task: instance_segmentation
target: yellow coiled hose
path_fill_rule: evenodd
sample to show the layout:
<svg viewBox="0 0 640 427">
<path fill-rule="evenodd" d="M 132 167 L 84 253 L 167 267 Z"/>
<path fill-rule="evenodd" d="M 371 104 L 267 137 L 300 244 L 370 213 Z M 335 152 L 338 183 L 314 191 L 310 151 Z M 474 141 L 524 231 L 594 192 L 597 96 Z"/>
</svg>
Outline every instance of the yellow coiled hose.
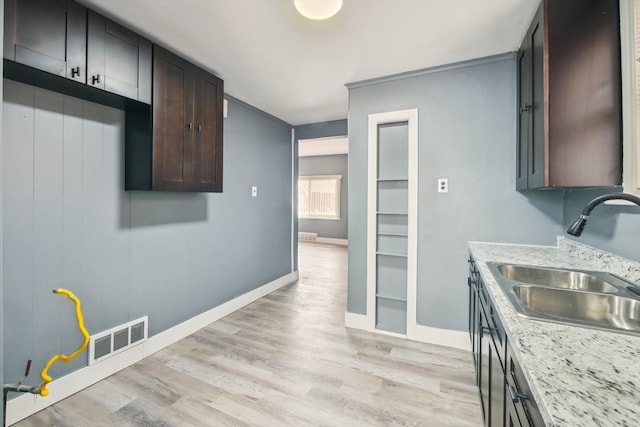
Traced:
<svg viewBox="0 0 640 427">
<path fill-rule="evenodd" d="M 83 336 L 83 343 L 74 352 L 67 356 L 68 355 L 59 354 L 52 357 L 44 366 L 40 374 L 43 381 L 37 389 L 36 393 L 46 397 L 49 393 L 46 387 L 53 379 L 47 373 L 49 369 L 56 361 L 61 360 L 65 362 L 68 362 L 74 358 L 85 349 L 89 341 L 89 334 L 84 325 L 83 316 L 81 310 L 81 304 L 78 298 L 69 290 L 61 288 L 57 288 L 52 292 L 64 295 L 75 303 L 75 312 L 79 330 Z"/>
</svg>

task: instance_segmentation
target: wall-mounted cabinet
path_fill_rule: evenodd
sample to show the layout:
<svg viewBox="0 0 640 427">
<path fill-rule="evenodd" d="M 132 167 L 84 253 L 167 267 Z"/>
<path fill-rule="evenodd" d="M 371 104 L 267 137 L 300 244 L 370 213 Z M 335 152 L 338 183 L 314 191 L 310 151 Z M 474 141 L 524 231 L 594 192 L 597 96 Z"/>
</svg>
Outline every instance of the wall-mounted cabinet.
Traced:
<svg viewBox="0 0 640 427">
<path fill-rule="evenodd" d="M 223 81 L 159 46 L 152 47 L 152 43 L 134 32 L 71 0 L 6 0 L 4 19 L 4 77 L 35 86 L 105 105 L 125 110 L 125 190 L 212 192 L 222 192 Z"/>
<path fill-rule="evenodd" d="M 87 8 L 73 1 L 61 0 L 4 0 L 4 57 L 13 61 L 50 73 L 77 81 L 81 83 L 86 83 L 86 58 Z"/>
<path fill-rule="evenodd" d="M 26 83 L 113 106 L 124 105 L 108 95 L 112 94 L 149 104 L 151 100 L 151 42 L 144 38 L 71 0 L 6 0 L 5 4 L 4 33 L 4 57 L 10 61 L 6 63 L 5 77 Z M 107 94 L 88 91 L 85 85 L 102 90 Z"/>
<path fill-rule="evenodd" d="M 151 103 L 151 88 L 152 46 L 150 41 L 89 9 L 88 13 L 87 62 L 87 84 L 119 95 L 146 103 Z"/>
<path fill-rule="evenodd" d="M 621 87 L 619 0 L 598 0 L 594 1 L 572 0 L 555 1 L 543 0 L 522 43 L 517 59 L 518 85 L 516 186 L 518 190 L 546 188 L 611 186 L 622 184 Z"/>
<path fill-rule="evenodd" d="M 152 135 L 148 142 L 135 141 L 126 148 L 125 188 L 131 190 L 222 192 L 223 128 L 223 81 L 174 54 L 154 44 L 153 51 L 153 76 Z"/>
</svg>

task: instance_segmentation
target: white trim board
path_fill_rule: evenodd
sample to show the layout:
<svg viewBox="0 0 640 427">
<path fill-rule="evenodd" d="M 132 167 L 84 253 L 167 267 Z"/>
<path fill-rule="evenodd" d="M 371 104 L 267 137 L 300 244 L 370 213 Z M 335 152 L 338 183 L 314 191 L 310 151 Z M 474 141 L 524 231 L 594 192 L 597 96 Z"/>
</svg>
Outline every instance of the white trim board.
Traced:
<svg viewBox="0 0 640 427">
<path fill-rule="evenodd" d="M 295 271 L 244 294 L 153 336 L 143 343 L 98 363 L 78 370 L 53 381 L 48 386 L 50 394 L 46 397 L 29 394 L 23 394 L 7 402 L 7 425 L 11 425 L 72 395 L 134 364 L 148 356 L 164 348 L 233 312 L 284 286 L 298 280 L 299 272 Z"/>
<path fill-rule="evenodd" d="M 469 332 L 437 328 L 421 325 L 416 325 L 416 334 L 415 341 L 437 345 L 469 351 L 471 351 L 468 333 Z M 409 339 L 402 335 L 387 332 L 369 328 L 367 316 L 362 314 L 345 312 L 345 327 L 363 330 L 374 333 Z"/>
</svg>

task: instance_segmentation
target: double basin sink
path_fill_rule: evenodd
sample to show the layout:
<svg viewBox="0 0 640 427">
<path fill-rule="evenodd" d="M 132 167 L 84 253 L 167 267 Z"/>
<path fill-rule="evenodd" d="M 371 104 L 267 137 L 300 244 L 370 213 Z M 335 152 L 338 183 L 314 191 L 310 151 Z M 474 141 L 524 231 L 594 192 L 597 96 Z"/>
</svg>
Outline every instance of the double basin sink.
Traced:
<svg viewBox="0 0 640 427">
<path fill-rule="evenodd" d="M 511 303 L 519 314 L 536 319 L 634 334 L 640 334 L 640 285 L 636 285 L 610 273 L 593 271 L 497 263 L 488 263 L 489 268 Z"/>
</svg>

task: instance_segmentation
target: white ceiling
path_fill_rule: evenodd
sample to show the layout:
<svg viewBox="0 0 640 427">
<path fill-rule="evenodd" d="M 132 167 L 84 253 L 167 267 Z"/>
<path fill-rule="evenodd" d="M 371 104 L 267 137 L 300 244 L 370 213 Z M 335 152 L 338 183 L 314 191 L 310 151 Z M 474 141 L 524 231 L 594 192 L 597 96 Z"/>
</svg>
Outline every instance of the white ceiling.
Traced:
<svg viewBox="0 0 640 427">
<path fill-rule="evenodd" d="M 328 21 L 311 21 L 296 13 L 292 0 L 81 0 L 84 4 L 109 16 L 220 76 L 225 82 L 225 92 L 294 125 L 346 118 L 348 107 L 348 92 L 344 84 L 357 81 L 516 50 L 540 0 L 345 0 L 342 10 Z"/>
</svg>

